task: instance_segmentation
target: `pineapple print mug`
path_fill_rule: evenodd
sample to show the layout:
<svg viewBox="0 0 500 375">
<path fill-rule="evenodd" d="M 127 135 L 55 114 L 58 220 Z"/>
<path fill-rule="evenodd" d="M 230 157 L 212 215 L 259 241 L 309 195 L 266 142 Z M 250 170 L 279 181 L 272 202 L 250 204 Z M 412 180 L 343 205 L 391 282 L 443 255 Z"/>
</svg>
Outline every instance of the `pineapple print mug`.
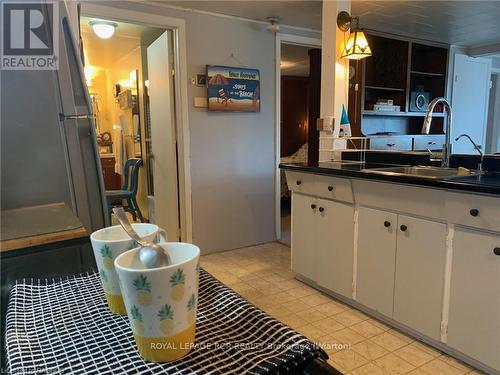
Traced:
<svg viewBox="0 0 500 375">
<path fill-rule="evenodd" d="M 125 252 L 116 258 L 115 263 L 127 312 L 139 354 L 146 360 L 156 362 L 164 362 L 176 360 L 188 354 L 195 342 L 195 331 L 197 307 L 200 251 L 198 247 L 192 244 L 176 242 L 169 243 L 161 242 L 160 244 L 170 256 L 173 263 L 167 266 L 149 269 L 145 268 L 139 258 L 138 248 Z"/>
<path fill-rule="evenodd" d="M 108 305 L 112 313 L 122 315 L 126 315 L 126 311 L 121 292 L 118 277 L 115 270 L 114 263 L 115 258 L 122 253 L 133 248 L 137 247 L 137 243 L 129 237 L 120 225 L 104 228 L 92 233 L 90 237 L 97 266 Z M 166 232 L 155 224 L 143 223 L 135 223 L 131 225 L 137 233 L 147 241 L 166 241 Z"/>
</svg>

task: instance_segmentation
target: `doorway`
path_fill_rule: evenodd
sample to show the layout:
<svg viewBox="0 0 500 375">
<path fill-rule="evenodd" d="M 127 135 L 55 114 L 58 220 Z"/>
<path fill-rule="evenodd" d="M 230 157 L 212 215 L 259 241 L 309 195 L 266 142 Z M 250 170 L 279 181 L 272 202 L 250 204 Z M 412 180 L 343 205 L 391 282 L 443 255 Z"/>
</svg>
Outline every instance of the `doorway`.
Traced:
<svg viewBox="0 0 500 375">
<path fill-rule="evenodd" d="M 322 44 L 319 40 L 286 35 L 278 35 L 276 47 L 277 75 L 277 100 L 276 104 L 277 112 L 276 146 L 277 166 L 281 163 L 307 163 L 311 158 L 309 148 L 312 132 L 314 137 L 315 120 L 319 115 L 319 88 L 320 66 L 314 62 L 321 60 L 321 51 L 318 47 Z M 291 193 L 287 185 L 284 171 L 277 168 L 276 173 L 276 232 L 278 240 L 291 247 Z M 311 79 L 311 69 L 314 69 L 313 74 Z"/>
<path fill-rule="evenodd" d="M 192 225 L 191 214 L 189 160 L 189 135 L 187 126 L 187 80 L 182 78 L 186 75 L 185 36 L 185 25 L 182 20 L 161 16 L 154 16 L 145 13 L 112 8 L 93 4 L 83 4 L 80 24 L 84 26 L 85 18 L 109 20 L 119 24 L 115 31 L 117 36 L 121 25 L 123 33 L 135 30 L 139 33 L 140 46 L 138 53 L 141 67 L 137 70 L 137 88 L 136 93 L 140 111 L 140 154 L 134 154 L 143 160 L 142 175 L 140 179 L 140 206 L 146 213 L 148 219 L 166 229 L 170 240 L 175 240 L 192 241 Z M 101 54 L 109 54 L 109 49 L 100 48 Z M 108 86 L 118 89 L 112 82 L 108 82 Z"/>
</svg>

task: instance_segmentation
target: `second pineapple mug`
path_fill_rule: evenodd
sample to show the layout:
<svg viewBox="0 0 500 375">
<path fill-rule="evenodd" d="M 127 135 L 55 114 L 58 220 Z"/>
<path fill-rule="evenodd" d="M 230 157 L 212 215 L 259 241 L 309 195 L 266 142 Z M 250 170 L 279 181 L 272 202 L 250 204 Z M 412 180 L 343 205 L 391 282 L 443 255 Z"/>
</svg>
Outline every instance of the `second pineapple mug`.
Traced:
<svg viewBox="0 0 500 375">
<path fill-rule="evenodd" d="M 200 251 L 198 247 L 192 244 L 176 242 L 168 243 L 160 241 L 159 245 L 163 247 L 173 261 L 170 265 L 156 268 L 145 268 L 139 257 L 139 248 L 125 252 L 116 258 L 115 263 L 127 312 L 139 354 L 145 359 L 154 362 L 164 362 L 179 359 L 188 353 L 193 347 L 195 340 L 195 329 L 198 300 L 199 261 Z"/>
<path fill-rule="evenodd" d="M 98 230 L 92 233 L 90 237 L 98 270 L 99 272 L 106 299 L 111 312 L 121 315 L 126 315 L 126 312 L 119 284 L 118 277 L 115 270 L 114 261 L 120 254 L 137 246 L 136 241 L 130 238 L 120 225 L 116 225 Z M 139 236 L 150 242 L 166 241 L 166 232 L 154 224 L 144 223 L 134 223 L 132 226 Z"/>
</svg>

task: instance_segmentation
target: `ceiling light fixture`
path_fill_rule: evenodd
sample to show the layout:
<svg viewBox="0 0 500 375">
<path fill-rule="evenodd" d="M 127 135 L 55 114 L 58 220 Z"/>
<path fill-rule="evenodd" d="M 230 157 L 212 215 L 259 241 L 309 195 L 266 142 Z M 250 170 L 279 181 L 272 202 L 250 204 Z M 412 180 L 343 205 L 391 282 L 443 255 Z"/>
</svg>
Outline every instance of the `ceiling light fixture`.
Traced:
<svg viewBox="0 0 500 375">
<path fill-rule="evenodd" d="M 352 59 L 359 60 L 371 56 L 372 52 L 368 42 L 364 33 L 359 27 L 359 18 L 351 16 L 348 12 L 342 11 L 337 15 L 337 25 L 341 31 L 346 32 L 350 30 L 350 34 L 341 54 L 341 58 Z"/>
<path fill-rule="evenodd" d="M 117 26 L 118 26 L 117 23 L 109 21 L 101 20 L 93 20 L 89 22 L 89 24 L 93 29 L 95 33 L 99 38 L 103 39 L 107 39 L 111 37 L 114 33 Z"/>
<path fill-rule="evenodd" d="M 270 32 L 277 33 L 280 29 L 279 21 L 279 17 L 273 16 L 269 17 L 267 17 L 267 21 L 271 24 L 267 26 L 267 30 Z"/>
</svg>

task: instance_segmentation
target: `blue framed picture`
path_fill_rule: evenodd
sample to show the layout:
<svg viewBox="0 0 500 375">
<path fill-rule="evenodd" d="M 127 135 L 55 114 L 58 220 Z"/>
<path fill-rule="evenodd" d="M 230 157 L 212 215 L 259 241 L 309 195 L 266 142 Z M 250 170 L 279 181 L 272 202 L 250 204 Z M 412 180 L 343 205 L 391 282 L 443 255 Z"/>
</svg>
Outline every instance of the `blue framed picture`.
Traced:
<svg viewBox="0 0 500 375">
<path fill-rule="evenodd" d="M 259 70 L 255 69 L 211 65 L 207 65 L 207 91 L 208 111 L 231 112 L 260 112 L 260 75 Z"/>
</svg>

